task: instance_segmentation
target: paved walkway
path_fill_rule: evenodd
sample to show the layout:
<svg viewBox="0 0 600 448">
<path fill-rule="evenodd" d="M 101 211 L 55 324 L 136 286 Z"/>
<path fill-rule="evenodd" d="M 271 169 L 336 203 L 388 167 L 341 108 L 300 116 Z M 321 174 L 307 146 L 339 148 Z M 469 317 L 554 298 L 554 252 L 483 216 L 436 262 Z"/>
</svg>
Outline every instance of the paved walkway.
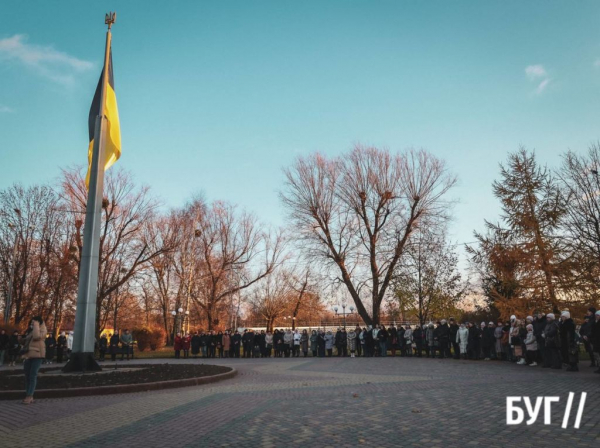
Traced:
<svg viewBox="0 0 600 448">
<path fill-rule="evenodd" d="M 164 391 L 106 396 L 39 400 L 27 407 L 17 402 L 0 402 L 0 446 L 5 447 L 230 447 L 407 447 L 478 446 L 487 447 L 600 447 L 600 376 L 586 366 L 580 374 L 494 362 L 392 358 L 373 358 L 214 360 L 214 364 L 233 366 L 240 372 L 236 378 L 209 385 Z M 562 400 L 553 407 L 551 426 L 544 425 L 542 416 L 532 425 L 506 426 L 506 397 L 515 395 L 532 397 L 554 395 Z M 577 393 L 568 429 L 562 429 L 561 425 L 569 391 Z M 580 392 L 589 393 L 579 430 L 573 428 Z M 182 360 L 178 362 L 201 362 L 197 360 Z"/>
</svg>

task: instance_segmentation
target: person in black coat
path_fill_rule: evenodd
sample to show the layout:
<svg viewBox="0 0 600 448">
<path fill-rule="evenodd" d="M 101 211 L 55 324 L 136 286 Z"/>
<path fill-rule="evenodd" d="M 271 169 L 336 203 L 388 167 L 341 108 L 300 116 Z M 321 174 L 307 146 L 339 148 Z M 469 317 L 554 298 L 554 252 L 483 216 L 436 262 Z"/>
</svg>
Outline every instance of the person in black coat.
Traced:
<svg viewBox="0 0 600 448">
<path fill-rule="evenodd" d="M 317 342 L 318 352 L 318 356 L 321 357 L 325 357 L 325 348 L 326 344 L 325 339 L 325 333 L 322 329 L 318 334 Z"/>
<path fill-rule="evenodd" d="M 480 329 L 475 325 L 473 323 L 469 323 L 468 347 L 467 350 L 469 359 L 476 360 L 480 360 L 481 342 L 481 338 L 482 334 Z"/>
<path fill-rule="evenodd" d="M 99 359 L 101 361 L 105 361 L 105 357 L 108 347 L 108 339 L 104 333 L 100 335 L 99 342 L 98 341 Z M 62 362 L 62 357 L 66 349 L 66 338 L 63 333 L 58 339 L 57 344 L 58 344 L 57 357 L 57 362 Z"/>
<path fill-rule="evenodd" d="M 559 328 L 558 324 L 555 320 L 555 315 L 549 312 L 546 316 L 547 322 L 543 334 L 545 345 L 544 363 L 543 367 L 545 368 L 562 369 L 560 354 L 560 343 Z"/>
<path fill-rule="evenodd" d="M 388 328 L 389 338 L 389 343 L 392 357 L 396 355 L 396 350 L 400 349 L 399 345 L 398 332 L 399 330 L 394 326 L 396 325 L 392 325 Z"/>
<path fill-rule="evenodd" d="M 110 337 L 109 344 L 109 351 L 111 355 L 111 361 L 116 361 L 116 356 L 118 351 L 119 341 L 119 334 L 117 330 L 115 330 L 114 335 L 113 333 Z"/>
<path fill-rule="evenodd" d="M 44 363 L 51 364 L 52 364 L 53 361 L 55 356 L 56 350 L 56 340 L 53 334 L 52 333 L 48 333 L 46 338 L 45 341 L 46 351 L 46 355 Z"/>
<path fill-rule="evenodd" d="M 6 330 L 2 329 L 1 331 L 0 329 L 0 366 L 2 366 L 4 362 L 5 357 L 8 358 L 8 354 L 10 338 L 8 334 L 7 335 Z"/>
<path fill-rule="evenodd" d="M 543 313 L 538 313 L 536 317 L 533 322 L 534 332 L 538 346 L 538 358 L 537 363 L 542 365 L 544 361 L 545 347 L 546 340 L 543 336 L 545 327 L 547 323 L 546 315 Z"/>
<path fill-rule="evenodd" d="M 406 342 L 404 337 L 405 335 L 405 328 L 401 325 L 398 329 L 396 333 L 397 340 L 396 344 L 398 348 L 400 351 L 400 356 L 406 356 Z M 394 350 L 392 350 L 392 355 L 395 355 Z"/>
<path fill-rule="evenodd" d="M 416 356 L 418 357 L 422 357 L 423 344 L 424 338 L 424 333 L 422 328 L 420 324 L 417 324 L 414 330 L 413 331 L 413 337 L 415 342 L 416 350 Z"/>
<path fill-rule="evenodd" d="M 63 356 L 67 353 L 67 340 L 65 332 L 61 332 L 57 340 L 57 362 L 62 364 L 63 360 Z M 104 337 L 105 343 L 104 352 L 106 352 L 108 342 L 105 335 L 100 338 Z M 101 357 L 101 360 L 104 360 L 104 357 L 101 351 L 101 348 L 99 348 Z"/>
<path fill-rule="evenodd" d="M 336 346 L 338 353 L 338 357 L 346 357 L 347 355 L 347 333 L 345 328 L 342 328 L 341 330 L 336 333 Z"/>
<path fill-rule="evenodd" d="M 460 359 L 460 345 L 456 342 L 459 325 L 455 322 L 454 318 L 449 318 L 449 328 L 450 342 L 452 347 L 453 355 L 453 359 Z"/>
<path fill-rule="evenodd" d="M 563 363 L 570 365 L 566 370 L 572 372 L 579 371 L 578 366 L 578 347 L 576 339 L 574 321 L 572 320 L 568 311 L 564 311 L 561 313 L 560 336 L 560 346 L 562 359 Z"/>
<path fill-rule="evenodd" d="M 450 357 L 450 329 L 445 319 L 443 319 L 438 327 L 438 338 L 439 344 L 440 358 Z"/>
<path fill-rule="evenodd" d="M 236 330 L 232 337 L 231 338 L 231 347 L 233 347 L 233 357 L 238 358 L 240 357 L 240 347 L 242 343 L 242 336 L 238 333 L 240 332 Z"/>
<path fill-rule="evenodd" d="M 585 317 L 584 318 L 584 322 L 581 326 L 580 330 L 580 334 L 583 340 L 585 349 L 589 355 L 591 362 L 591 367 L 596 366 L 593 347 L 591 343 L 592 330 L 594 326 L 595 322 L 595 308 L 589 308 Z"/>
<path fill-rule="evenodd" d="M 600 373 L 600 310 L 595 312 L 594 316 L 595 318 L 595 322 L 592 328 L 591 340 L 591 344 L 593 348 L 596 364 L 599 368 L 594 373 Z"/>
<path fill-rule="evenodd" d="M 191 339 L 191 351 L 193 358 L 197 358 L 200 352 L 201 346 L 201 338 L 199 335 L 198 331 L 195 331 L 194 334 Z"/>
<path fill-rule="evenodd" d="M 369 357 L 373 357 L 375 353 L 374 352 L 375 341 L 373 337 L 373 330 L 371 326 L 370 325 L 364 337 L 365 343 L 365 356 Z"/>
</svg>

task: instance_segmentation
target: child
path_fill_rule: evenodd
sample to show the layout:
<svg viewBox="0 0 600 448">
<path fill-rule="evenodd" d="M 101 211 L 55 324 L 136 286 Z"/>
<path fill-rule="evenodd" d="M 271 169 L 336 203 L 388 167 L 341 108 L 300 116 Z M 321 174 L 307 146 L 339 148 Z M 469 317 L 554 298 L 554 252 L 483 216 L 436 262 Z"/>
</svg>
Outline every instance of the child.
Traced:
<svg viewBox="0 0 600 448">
<path fill-rule="evenodd" d="M 538 349 L 537 344 L 537 340 L 533 332 L 533 326 L 530 324 L 526 326 L 527 331 L 527 335 L 525 339 L 526 353 L 526 363 L 530 366 L 538 366 L 534 359 L 537 359 L 537 353 Z"/>
</svg>

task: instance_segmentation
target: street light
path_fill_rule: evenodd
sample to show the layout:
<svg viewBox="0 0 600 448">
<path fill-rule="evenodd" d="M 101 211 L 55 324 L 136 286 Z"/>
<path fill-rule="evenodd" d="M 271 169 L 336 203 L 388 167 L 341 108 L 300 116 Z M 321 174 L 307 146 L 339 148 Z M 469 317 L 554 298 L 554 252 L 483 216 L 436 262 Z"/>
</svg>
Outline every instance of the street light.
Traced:
<svg viewBox="0 0 600 448">
<path fill-rule="evenodd" d="M 346 303 L 342 303 L 342 312 L 338 312 L 339 308 L 337 305 L 333 307 L 334 313 L 335 311 L 336 316 L 340 315 L 343 316 L 343 320 L 344 329 L 346 329 L 346 316 L 354 313 L 355 308 L 351 305 L 349 308 L 350 312 L 347 313 L 345 310 L 347 306 L 347 304 Z"/>
</svg>

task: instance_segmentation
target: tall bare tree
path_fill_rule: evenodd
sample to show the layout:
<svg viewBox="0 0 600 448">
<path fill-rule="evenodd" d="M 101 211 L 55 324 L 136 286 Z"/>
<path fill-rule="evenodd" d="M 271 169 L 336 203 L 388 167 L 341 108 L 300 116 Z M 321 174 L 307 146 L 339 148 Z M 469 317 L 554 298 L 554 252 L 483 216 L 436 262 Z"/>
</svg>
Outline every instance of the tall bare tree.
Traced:
<svg viewBox="0 0 600 448">
<path fill-rule="evenodd" d="M 288 211 L 301 247 L 310 259 L 328 269 L 346 286 L 362 319 L 368 324 L 379 323 L 381 304 L 388 291 L 394 272 L 414 231 L 424 223 L 444 219 L 448 212 L 447 193 L 455 183 L 455 177 L 449 173 L 444 162 L 423 150 L 393 154 L 386 150 L 357 146 L 350 153 L 331 159 L 319 154 L 298 158 L 292 166 L 284 171 L 287 181 L 281 198 Z"/>
<path fill-rule="evenodd" d="M 188 208 L 187 215 L 195 217 L 197 228 L 194 233 L 195 241 L 196 266 L 192 289 L 192 297 L 195 303 L 206 314 L 209 329 L 218 324 L 216 314 L 219 308 L 228 308 L 226 299 L 237 293 L 250 287 L 271 274 L 282 260 L 283 254 L 284 239 L 281 233 L 270 234 L 262 229 L 254 215 L 243 212 L 238 212 L 234 206 L 223 202 L 216 202 L 209 206 L 196 200 Z"/>
<path fill-rule="evenodd" d="M 131 281 L 156 258 L 162 254 L 171 251 L 173 247 L 162 245 L 156 246 L 156 234 L 152 230 L 152 224 L 156 216 L 158 204 L 151 196 L 148 187 L 137 187 L 129 174 L 121 169 L 109 170 L 105 179 L 105 199 L 103 203 L 102 224 L 100 240 L 100 264 L 96 320 L 96 332 L 101 332 L 105 327 L 109 313 L 115 309 L 110 306 L 111 299 L 118 290 Z M 76 235 L 78 260 L 82 251 L 82 225 L 87 196 L 84 174 L 80 169 L 63 170 L 62 188 L 63 206 L 76 214 L 76 223 L 77 231 Z"/>
</svg>

